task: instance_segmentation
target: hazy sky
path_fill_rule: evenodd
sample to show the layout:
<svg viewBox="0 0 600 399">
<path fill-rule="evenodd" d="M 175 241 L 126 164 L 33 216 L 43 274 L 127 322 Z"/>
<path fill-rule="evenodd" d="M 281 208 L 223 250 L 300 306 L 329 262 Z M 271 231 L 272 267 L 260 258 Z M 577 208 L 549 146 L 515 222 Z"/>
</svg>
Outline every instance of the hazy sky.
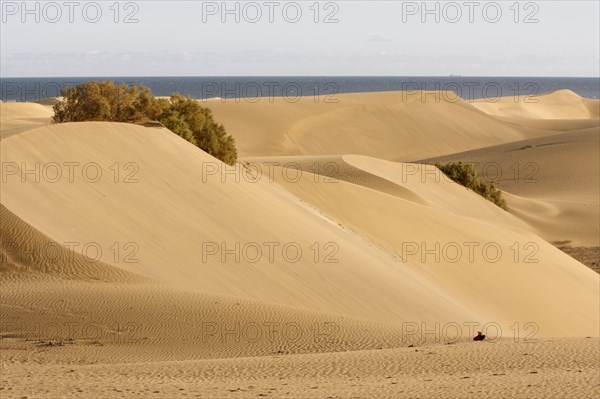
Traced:
<svg viewBox="0 0 600 399">
<path fill-rule="evenodd" d="M 25 11 L 21 1 L 1 0 L 2 20 L 0 35 L 0 74 L 4 77 L 115 76 L 214 76 L 301 75 L 431 76 L 435 75 L 494 76 L 600 76 L 600 6 L 598 1 L 458 1 L 454 2 L 366 1 L 170 1 L 49 1 L 27 2 Z"/>
</svg>

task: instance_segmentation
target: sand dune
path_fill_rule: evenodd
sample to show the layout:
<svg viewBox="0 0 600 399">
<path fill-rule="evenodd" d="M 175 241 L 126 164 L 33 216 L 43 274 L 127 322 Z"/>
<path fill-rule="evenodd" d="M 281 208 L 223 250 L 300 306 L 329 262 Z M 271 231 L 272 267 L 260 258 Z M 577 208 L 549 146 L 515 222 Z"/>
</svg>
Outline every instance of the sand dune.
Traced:
<svg viewBox="0 0 600 399">
<path fill-rule="evenodd" d="M 554 92 L 540 95 L 531 95 L 514 97 L 508 96 L 493 100 L 488 99 L 476 100 L 472 102 L 473 106 L 491 115 L 507 117 L 513 117 L 525 119 L 554 120 L 567 119 L 574 120 L 581 119 L 600 118 L 600 112 L 598 100 L 586 99 L 569 90 L 562 90 Z"/>
<path fill-rule="evenodd" d="M 34 103 L 0 103 L 0 139 L 31 129 L 33 127 L 48 124 L 53 113 L 52 107 Z"/>
<path fill-rule="evenodd" d="M 281 354 L 362 350 L 396 346 L 420 341 L 420 335 L 415 334 L 405 342 L 398 326 L 350 318 L 339 315 L 225 296 L 183 291 L 154 279 L 127 272 L 120 268 L 92 260 L 65 248 L 28 225 L 2 206 L 1 251 L 2 292 L 0 296 L 3 314 L 2 326 L 3 350 L 44 347 L 47 342 L 65 342 L 69 352 L 66 357 L 76 362 L 86 348 L 105 347 L 100 355 L 103 361 L 157 361 L 223 357 L 258 356 Z"/>
<path fill-rule="evenodd" d="M 203 102 L 236 138 L 240 154 L 245 157 L 295 155 L 333 155 L 358 154 L 400 161 L 408 161 L 438 156 L 545 135 L 557 128 L 548 128 L 548 122 L 541 126 L 515 123 L 515 119 L 571 120 L 568 126 L 589 127 L 598 125 L 598 101 L 583 99 L 572 92 L 562 91 L 531 98 L 506 98 L 498 102 L 488 99 L 469 103 L 451 94 L 436 92 L 421 92 L 417 93 L 397 92 L 342 94 L 331 97 L 304 97 L 296 102 L 286 102 L 284 98 L 263 98 L 254 103 L 243 100 L 230 100 Z"/>
<path fill-rule="evenodd" d="M 485 143 L 500 143 L 524 138 L 523 133 L 488 116 L 460 100 L 455 103 L 443 101 L 429 102 L 416 95 L 408 96 L 398 92 L 365 94 L 344 94 L 336 97 L 337 103 L 323 103 L 310 97 L 304 98 L 295 104 L 276 98 L 271 102 L 266 99 L 257 103 L 237 102 L 229 100 L 225 102 L 210 102 L 205 104 L 235 137 L 241 156 L 306 155 L 341 155 L 354 153 L 388 159 L 416 159 L 481 147 Z M 263 123 L 268 119 L 270 124 Z"/>
<path fill-rule="evenodd" d="M 114 242 L 122 250 L 116 264 L 125 270 L 191 290 L 243 297 L 379 320 L 399 318 L 417 320 L 425 314 L 429 320 L 474 317 L 469 311 L 451 306 L 452 299 L 436 293 L 436 289 L 411 271 L 403 269 L 354 233 L 346 230 L 315 212 L 276 185 L 263 180 L 255 183 L 230 175 L 230 181 L 223 182 L 221 174 L 203 177 L 203 172 L 215 167 L 224 172 L 224 165 L 168 131 L 123 124 L 83 123 L 39 128 L 5 140 L 3 144 L 3 161 L 30 164 L 78 162 L 81 166 L 96 162 L 101 165 L 105 177 L 94 183 L 76 177 L 72 183 L 66 177 L 56 182 L 23 183 L 19 176 L 8 179 L 2 192 L 2 203 L 19 217 L 56 241 L 81 243 L 81 252 L 86 244 L 95 242 L 102 254 L 100 260 L 114 264 Z M 113 165 L 112 159 L 135 165 L 138 171 L 128 184 L 126 179 L 130 170 L 121 170 L 122 175 L 116 184 L 109 168 Z M 359 291 L 372 300 L 366 302 L 352 293 Z M 31 151 L 37 146 L 43 146 L 44 154 Z M 156 163 L 156 159 L 172 159 L 168 164 Z M 37 198 L 41 195 L 46 199 L 42 204 Z M 124 258 L 130 254 L 135 264 Z"/>
<path fill-rule="evenodd" d="M 429 160 L 427 162 L 465 161 L 475 163 L 479 174 L 505 191 L 510 207 L 510 212 L 527 222 L 543 237 L 549 241 L 567 241 L 576 245 L 599 246 L 600 150 L 600 127 L 556 134 L 447 156 Z"/>
<path fill-rule="evenodd" d="M 39 128 L 3 141 L 4 163 L 43 164 L 77 162 L 84 166 L 96 161 L 106 173 L 112 165 L 106 154 L 136 166 L 138 173 L 129 181 L 109 175 L 93 184 L 87 179 L 28 182 L 14 175 L 4 185 L 1 202 L 19 217 L 59 243 L 78 242 L 82 248 L 92 242 L 101 260 L 132 272 L 189 290 L 255 299 L 387 322 L 398 320 L 439 320 L 496 319 L 505 326 L 521 320 L 541 304 L 556 301 L 553 315 L 536 315 L 546 335 L 597 334 L 597 307 L 592 300 L 598 293 L 594 273 L 528 232 L 518 220 L 456 184 L 443 181 L 427 184 L 421 173 L 411 176 L 409 184 L 399 185 L 427 202 L 416 203 L 347 184 L 319 184 L 308 172 L 294 183 L 273 179 L 328 216 L 323 217 L 270 181 L 251 182 L 244 179 L 227 181 L 227 175 L 205 175 L 208 167 L 224 170 L 224 165 L 166 130 L 122 124 L 82 123 Z M 519 269 L 522 282 L 509 293 L 510 303 L 490 310 L 481 297 L 485 292 L 492 302 L 498 297 L 491 290 L 500 275 L 482 268 L 491 263 L 483 258 L 470 261 L 457 251 L 458 262 L 435 261 L 424 274 L 420 261 L 398 262 L 362 238 L 365 234 L 402 256 L 407 242 L 418 243 L 436 237 L 429 245 L 472 242 L 493 243 L 501 248 L 500 261 L 490 267 L 506 274 L 506 285 Z M 508 255 L 514 243 L 522 247 L 535 242 L 536 260 L 547 269 L 552 268 L 555 279 L 548 277 L 536 300 L 529 289 L 540 268 Z M 350 165 L 398 184 L 401 180 L 401 169 L 389 162 L 354 157 L 344 158 Z M 559 281 L 571 283 L 578 302 L 560 300 L 548 289 Z M 292 243 L 293 252 L 273 251 L 272 262 L 263 252 L 270 241 L 283 247 Z M 115 259 L 115 242 L 123 254 L 135 251 L 135 263 Z M 157 168 L 155 159 L 168 159 L 177 152 L 177 159 Z M 43 155 L 30 151 L 37 145 L 44 148 Z M 249 215 L 262 221 L 261 226 L 250 222 Z M 565 327 L 565 317 L 578 327 Z M 450 288 L 447 283 L 452 276 L 457 285 Z M 371 299 L 364 302 L 354 291 Z M 471 288 L 476 280 L 481 290 Z M 47 199 L 40 205 L 39 195 Z"/>
<path fill-rule="evenodd" d="M 8 120 L 14 120 L 37 121 L 45 118 L 47 121 L 53 114 L 52 107 L 36 103 L 25 103 L 11 102 L 7 103 L 4 102 L 0 103 L 1 116 L 4 128 L 4 123 Z"/>
<path fill-rule="evenodd" d="M 568 335 L 579 322 L 564 324 L 564 329 L 556 330 L 545 323 L 560 313 L 565 317 L 575 316 L 574 308 L 583 310 L 578 316 L 591 322 L 590 327 L 598 323 L 596 304 L 585 303 L 564 305 L 564 297 L 556 298 L 551 287 L 573 279 L 582 284 L 573 295 L 589 292 L 591 299 L 597 295 L 597 275 L 529 231 L 522 222 L 489 202 L 458 185 L 439 178 L 439 174 L 403 174 L 402 169 L 406 170 L 406 165 L 354 156 L 344 157 L 344 161 L 387 179 L 413 192 L 404 198 L 344 182 L 320 184 L 308 179 L 293 183 L 279 180 L 287 189 L 352 230 L 360 232 L 386 249 L 407 267 L 414 267 L 434 278 L 441 287 L 453 297 L 461 297 L 460 303 L 467 303 L 480 314 L 491 314 L 507 326 L 511 317 L 519 320 L 535 313 L 540 330 L 549 329 L 549 334 Z M 551 303 L 554 315 L 547 318 L 536 310 Z M 430 203 L 426 205 L 412 200 L 413 195 L 428 198 Z M 498 254 L 487 256 L 485 248 L 499 248 Z M 471 256 L 467 243 L 476 243 Z M 544 281 L 537 278 L 542 272 L 545 276 Z M 499 297 L 503 298 L 501 304 L 496 301 Z M 533 285 L 538 288 L 534 291 L 530 290 Z M 518 273 L 518 281 L 513 280 Z"/>
<path fill-rule="evenodd" d="M 436 100 L 436 93 L 374 93 L 339 95 L 337 104 L 306 97 L 295 103 L 264 99 L 256 103 L 215 100 L 204 102 L 235 137 L 243 159 L 230 168 L 163 128 L 96 122 L 50 125 L 51 107 L 38 104 L 0 104 L 2 187 L 0 194 L 0 280 L 2 396 L 171 397 L 194 395 L 204 397 L 416 397 L 426 392 L 428 397 L 544 397 L 550 393 L 573 397 L 596 397 L 597 391 L 598 338 L 600 319 L 600 276 L 549 243 L 567 240 L 578 245 L 598 245 L 599 101 L 584 100 L 567 90 L 536 97 L 537 102 Z M 491 180 L 493 170 L 483 163 L 493 163 L 504 172 L 498 183 L 509 202 L 509 213 L 445 178 L 435 167 L 421 163 L 438 160 L 479 162 L 480 173 Z M 488 341 L 473 343 L 470 338 L 479 327 L 488 333 Z"/>
<path fill-rule="evenodd" d="M 4 205 L 0 204 L 0 214 L 2 222 L 0 241 L 0 267 L 3 273 L 3 283 L 10 279 L 18 279 L 31 274 L 42 278 L 53 277 L 58 279 L 111 282 L 127 283 L 132 282 L 141 282 L 147 280 L 138 275 L 127 272 L 123 269 L 99 262 L 73 250 L 68 246 L 50 239 L 6 209 Z"/>
</svg>

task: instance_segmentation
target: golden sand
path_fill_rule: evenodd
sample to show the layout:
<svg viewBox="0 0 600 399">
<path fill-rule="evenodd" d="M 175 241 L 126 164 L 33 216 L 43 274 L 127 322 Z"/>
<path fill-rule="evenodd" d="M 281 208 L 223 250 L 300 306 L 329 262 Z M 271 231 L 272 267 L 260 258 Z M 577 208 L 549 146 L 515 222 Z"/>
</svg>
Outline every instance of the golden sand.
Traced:
<svg viewBox="0 0 600 399">
<path fill-rule="evenodd" d="M 217 100 L 203 103 L 236 139 L 241 160 L 234 168 L 227 166 L 164 128 L 96 122 L 51 125 L 51 106 L 30 103 L 0 104 L 2 180 L 0 216 L 1 397 L 311 398 L 384 397 L 470 398 L 595 397 L 599 396 L 600 276 L 553 245 L 564 241 L 576 246 L 599 246 L 599 101 L 585 100 L 566 90 L 524 101 L 423 101 L 421 94 L 373 93 L 339 95 L 337 104 L 308 97 L 294 104 L 277 99 L 255 103 Z M 480 173 L 502 189 L 510 207 L 507 212 L 448 179 L 429 163 L 452 160 L 475 162 Z M 472 335 L 483 329 L 489 338 L 473 343 Z"/>
</svg>

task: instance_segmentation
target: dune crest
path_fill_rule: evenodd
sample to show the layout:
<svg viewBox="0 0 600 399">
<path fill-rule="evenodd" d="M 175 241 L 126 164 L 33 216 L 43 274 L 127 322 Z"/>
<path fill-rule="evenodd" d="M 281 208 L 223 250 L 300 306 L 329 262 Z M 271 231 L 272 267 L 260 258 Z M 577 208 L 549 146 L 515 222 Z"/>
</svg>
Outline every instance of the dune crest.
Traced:
<svg viewBox="0 0 600 399">
<path fill-rule="evenodd" d="M 600 100 L 588 99 L 581 97 L 570 90 L 559 90 L 551 93 L 525 95 L 516 97 L 512 96 L 502 97 L 495 101 L 485 100 L 487 99 L 472 101 L 473 106 L 491 115 L 511 118 L 532 119 L 556 120 L 567 119 L 575 120 L 580 119 L 594 119 L 600 117 L 599 106 L 600 108 Z"/>
<path fill-rule="evenodd" d="M 305 156 L 358 154 L 399 161 L 412 161 L 547 135 L 555 132 L 598 126 L 600 100 L 583 99 L 571 91 L 560 91 L 552 94 L 529 97 L 503 97 L 499 99 L 484 99 L 468 102 L 453 95 L 441 92 L 394 92 L 339 94 L 332 97 L 303 97 L 297 102 L 288 102 L 283 98 L 263 98 L 256 103 L 231 99 L 202 103 L 213 111 L 217 119 L 223 122 L 227 129 L 236 139 L 241 157 L 286 156 Z"/>
</svg>

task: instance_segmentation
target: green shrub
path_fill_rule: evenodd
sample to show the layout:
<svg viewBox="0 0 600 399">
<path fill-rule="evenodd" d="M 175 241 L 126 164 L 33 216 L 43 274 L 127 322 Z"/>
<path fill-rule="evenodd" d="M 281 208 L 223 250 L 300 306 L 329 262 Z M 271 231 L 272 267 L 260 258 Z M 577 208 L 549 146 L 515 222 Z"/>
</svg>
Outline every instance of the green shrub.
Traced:
<svg viewBox="0 0 600 399">
<path fill-rule="evenodd" d="M 175 93 L 168 99 L 156 99 L 148 88 L 141 86 L 123 84 L 117 85 L 110 81 L 100 82 L 88 82 L 78 86 L 67 88 L 63 91 L 63 99 L 54 105 L 54 115 L 52 120 L 56 123 L 90 121 L 106 121 L 136 123 L 142 123 L 152 121 L 158 121 L 171 131 L 215 157 L 230 165 L 234 164 L 237 160 L 237 153 L 234 138 L 226 133 L 224 126 L 215 122 L 210 110 L 202 107 L 192 98 Z"/>
<path fill-rule="evenodd" d="M 472 190 L 493 203 L 505 210 L 509 210 L 506 202 L 502 197 L 502 192 L 492 184 L 478 178 L 476 171 L 473 165 L 464 163 L 459 161 L 457 164 L 453 162 L 444 164 L 436 163 L 436 167 L 437 167 L 452 180 Z"/>
</svg>

